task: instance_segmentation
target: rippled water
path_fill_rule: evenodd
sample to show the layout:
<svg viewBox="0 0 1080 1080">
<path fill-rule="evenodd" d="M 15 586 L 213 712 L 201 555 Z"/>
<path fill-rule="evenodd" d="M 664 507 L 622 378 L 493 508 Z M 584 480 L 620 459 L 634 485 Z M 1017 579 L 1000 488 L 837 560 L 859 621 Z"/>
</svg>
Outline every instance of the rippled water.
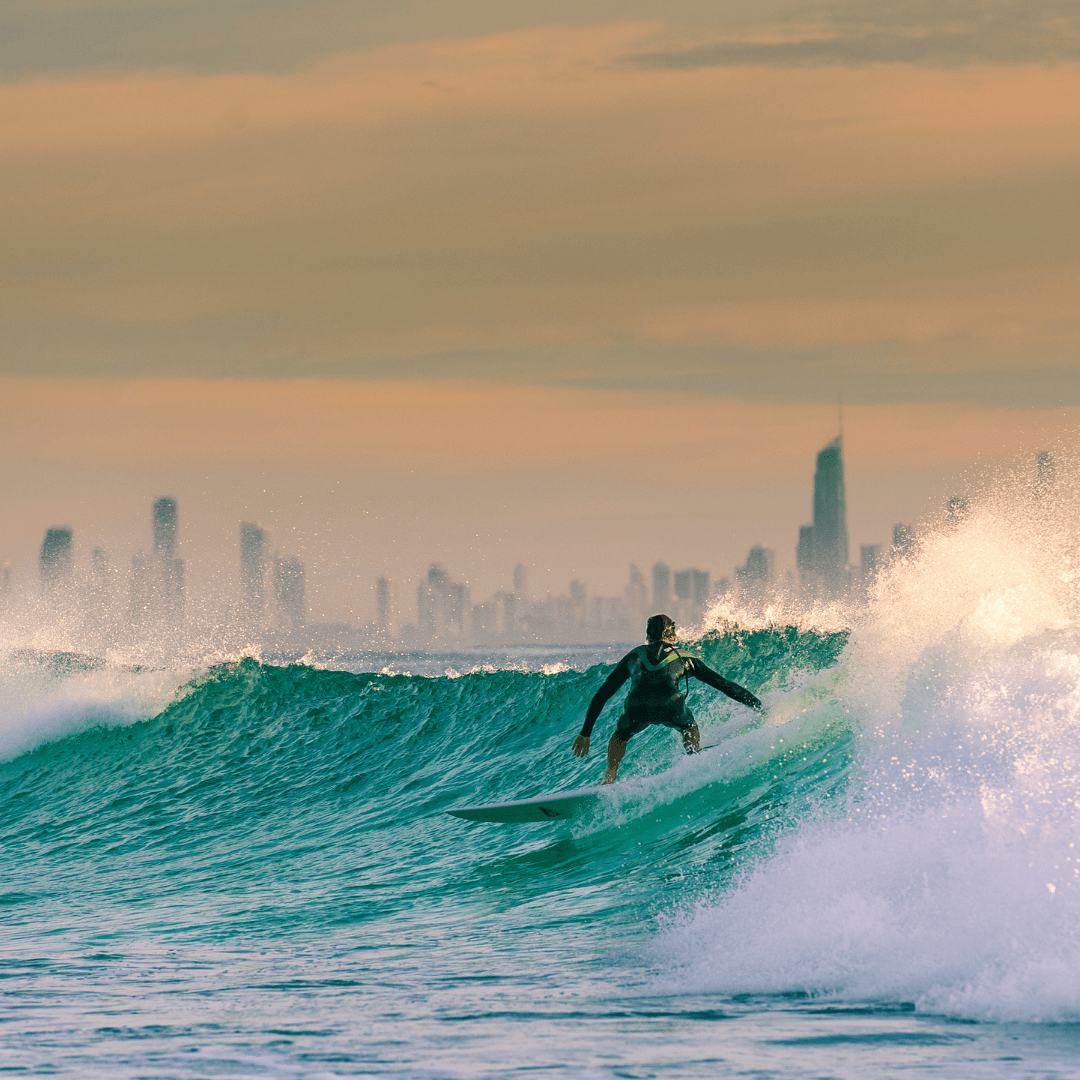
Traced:
<svg viewBox="0 0 1080 1080">
<path fill-rule="evenodd" d="M 580 763 L 568 751 L 587 702 L 622 650 L 458 656 L 356 657 L 335 669 L 245 659 L 182 670 L 128 667 L 68 653 L 13 651 L 0 670 L 0 927 L 0 1071 L 94 1077 L 540 1076 L 1063 1077 L 1080 1075 L 1080 667 L 1071 504 L 1045 505 L 1022 522 L 989 499 L 960 526 L 928 536 L 918 557 L 893 568 L 848 631 L 722 627 L 684 645 L 764 698 L 765 721 L 699 685 L 690 702 L 715 749 L 686 759 L 673 733 L 654 729 L 632 742 L 614 804 L 581 822 L 501 827 L 449 818 L 446 808 L 593 784 L 602 772 L 602 753 Z"/>
</svg>

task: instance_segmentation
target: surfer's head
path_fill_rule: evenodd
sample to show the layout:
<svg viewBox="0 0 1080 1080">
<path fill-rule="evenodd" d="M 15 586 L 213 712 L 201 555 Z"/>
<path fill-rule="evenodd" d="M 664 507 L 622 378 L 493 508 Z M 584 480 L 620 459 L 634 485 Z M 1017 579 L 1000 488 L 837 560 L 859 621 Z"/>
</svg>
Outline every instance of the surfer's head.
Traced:
<svg viewBox="0 0 1080 1080">
<path fill-rule="evenodd" d="M 676 640 L 676 629 L 675 624 L 671 618 L 664 614 L 658 614 L 649 618 L 647 622 L 646 633 L 648 643 L 665 642 L 673 644 Z"/>
</svg>

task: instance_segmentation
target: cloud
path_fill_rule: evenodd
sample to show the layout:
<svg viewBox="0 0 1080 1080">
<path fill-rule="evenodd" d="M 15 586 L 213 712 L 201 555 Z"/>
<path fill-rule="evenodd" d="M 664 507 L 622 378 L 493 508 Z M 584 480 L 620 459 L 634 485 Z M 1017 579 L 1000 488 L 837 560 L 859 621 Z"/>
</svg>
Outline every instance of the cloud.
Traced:
<svg viewBox="0 0 1080 1080">
<path fill-rule="evenodd" d="M 752 65 L 777 66 L 861 66 L 871 64 L 908 64 L 951 67 L 976 63 L 1009 64 L 1051 64 L 1080 59 L 1080 17 L 1074 4 L 1060 0 L 989 2 L 982 0 L 935 0 L 893 4 L 860 2 L 856 4 L 839 2 L 811 12 L 792 8 L 783 17 L 756 28 L 740 28 L 740 33 L 686 47 L 636 53 L 627 59 L 644 67 L 674 69 Z"/>
<path fill-rule="evenodd" d="M 956 393 L 973 370 L 996 372 L 969 389 L 983 400 L 1012 400 L 1038 368 L 1043 405 L 1076 393 L 1068 360 L 1080 339 L 1077 286 L 1080 66 L 983 65 L 954 71 L 911 66 L 656 69 L 621 63 L 657 26 L 620 24 L 354 50 L 286 75 L 149 73 L 0 85 L 0 284 L 0 370 L 12 373 L 235 375 L 477 376 L 629 386 L 658 363 L 685 364 L 697 386 L 743 386 L 749 394 L 831 396 L 840 376 L 881 395 Z"/>
</svg>

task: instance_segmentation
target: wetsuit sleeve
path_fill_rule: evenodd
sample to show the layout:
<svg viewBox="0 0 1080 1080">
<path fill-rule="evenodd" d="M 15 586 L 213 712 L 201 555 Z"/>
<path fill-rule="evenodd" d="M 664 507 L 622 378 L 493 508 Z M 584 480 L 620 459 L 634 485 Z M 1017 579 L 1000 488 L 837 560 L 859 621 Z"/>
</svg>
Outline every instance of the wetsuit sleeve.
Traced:
<svg viewBox="0 0 1080 1080">
<path fill-rule="evenodd" d="M 764 705 L 753 693 L 738 684 L 726 679 L 710 668 L 701 659 L 693 658 L 689 674 L 715 688 L 735 700 L 753 709 L 762 710 Z"/>
<path fill-rule="evenodd" d="M 582 737 L 590 738 L 594 725 L 606 703 L 630 677 L 630 670 L 625 656 L 610 674 L 594 696 L 588 708 L 581 732 Z"/>
</svg>

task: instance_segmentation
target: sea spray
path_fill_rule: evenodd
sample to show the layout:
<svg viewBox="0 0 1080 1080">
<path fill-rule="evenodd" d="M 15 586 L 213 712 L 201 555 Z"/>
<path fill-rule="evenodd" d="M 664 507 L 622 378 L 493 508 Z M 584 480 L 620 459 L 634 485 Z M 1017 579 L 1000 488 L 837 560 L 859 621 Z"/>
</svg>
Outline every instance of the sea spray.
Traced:
<svg viewBox="0 0 1080 1080">
<path fill-rule="evenodd" d="M 856 721 L 856 766 L 844 816 L 807 821 L 781 839 L 777 852 L 757 865 L 745 866 L 739 887 L 708 898 L 666 928 L 650 952 L 664 970 L 658 986 L 723 994 L 799 992 L 831 999 L 910 1003 L 921 1010 L 976 1020 L 1080 1021 L 1080 641 L 1077 634 L 1077 496 L 1065 468 L 1053 492 L 1034 489 L 1025 476 L 997 478 L 963 516 L 927 528 L 914 555 L 895 561 L 878 582 L 865 612 L 854 621 L 836 701 Z"/>
</svg>

